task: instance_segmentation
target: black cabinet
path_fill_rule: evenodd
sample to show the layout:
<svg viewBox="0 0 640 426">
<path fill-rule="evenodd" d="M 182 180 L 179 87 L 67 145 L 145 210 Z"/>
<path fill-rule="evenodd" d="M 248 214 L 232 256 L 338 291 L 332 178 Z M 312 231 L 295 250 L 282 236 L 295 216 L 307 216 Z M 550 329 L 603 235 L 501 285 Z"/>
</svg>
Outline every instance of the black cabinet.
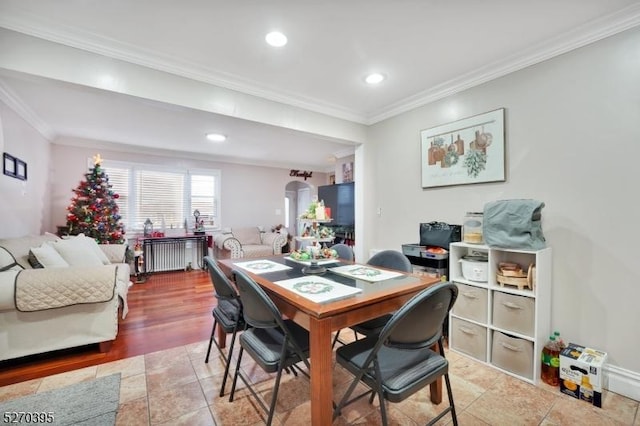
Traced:
<svg viewBox="0 0 640 426">
<path fill-rule="evenodd" d="M 355 201 L 354 182 L 328 185 L 318 187 L 318 200 L 323 200 L 326 207 L 331 208 L 332 226 L 353 227 L 355 222 Z"/>
</svg>

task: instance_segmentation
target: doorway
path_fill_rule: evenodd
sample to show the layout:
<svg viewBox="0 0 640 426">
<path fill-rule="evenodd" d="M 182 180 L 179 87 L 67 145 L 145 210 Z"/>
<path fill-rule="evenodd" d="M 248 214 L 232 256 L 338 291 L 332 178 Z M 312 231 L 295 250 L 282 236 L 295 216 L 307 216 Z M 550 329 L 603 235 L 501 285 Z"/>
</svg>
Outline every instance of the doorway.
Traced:
<svg viewBox="0 0 640 426">
<path fill-rule="evenodd" d="M 315 194 L 313 186 L 305 182 L 291 181 L 285 187 L 285 226 L 292 237 L 301 235 L 302 225 L 299 220 L 302 214 L 309 206 Z M 292 239 L 291 246 L 291 250 L 295 250 L 295 238 Z"/>
</svg>

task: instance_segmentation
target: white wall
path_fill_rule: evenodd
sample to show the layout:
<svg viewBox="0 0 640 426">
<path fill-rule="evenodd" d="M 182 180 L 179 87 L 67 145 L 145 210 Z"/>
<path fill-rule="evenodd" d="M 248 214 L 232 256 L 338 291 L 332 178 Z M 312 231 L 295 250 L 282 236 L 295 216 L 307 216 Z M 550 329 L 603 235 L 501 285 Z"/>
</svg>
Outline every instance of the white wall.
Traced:
<svg viewBox="0 0 640 426">
<path fill-rule="evenodd" d="M 221 170 L 222 185 L 221 190 L 222 203 L 220 227 L 263 226 L 267 229 L 284 222 L 284 206 L 285 188 L 287 183 L 303 179 L 290 177 L 289 170 L 276 168 L 262 167 L 167 157 L 157 155 L 139 154 L 99 149 L 102 159 L 137 162 L 146 164 L 163 165 L 187 168 L 214 169 Z M 97 154 L 96 149 L 54 144 L 52 148 L 52 190 L 51 215 L 53 226 L 66 224 L 66 208 L 71 201 L 72 191 L 84 177 L 87 170 L 87 159 Z M 327 174 L 314 172 L 313 177 L 306 180 L 317 194 L 317 185 L 323 185 Z M 279 209 L 279 214 L 275 211 Z"/>
<path fill-rule="evenodd" d="M 369 248 L 400 248 L 401 244 L 418 242 L 418 223 L 433 220 L 460 223 L 466 211 L 481 211 L 486 202 L 498 199 L 531 198 L 544 201 L 543 225 L 548 244 L 553 250 L 552 326 L 571 341 L 608 351 L 610 365 L 640 373 L 640 335 L 637 328 L 640 323 L 638 261 L 640 204 L 637 185 L 640 180 L 640 29 L 634 29 L 382 122 L 371 127 L 365 156 L 368 184 L 363 210 L 366 227 L 374 236 L 365 240 Z M 421 189 L 420 130 L 505 107 L 507 182 L 426 189 Z M 382 209 L 381 217 L 375 214 L 378 207 Z"/>
<path fill-rule="evenodd" d="M 49 142 L 17 114 L 4 103 L 0 101 L 0 150 L 20 159 L 27 163 L 27 180 L 23 181 L 1 174 L 2 165 L 0 165 L 0 238 L 8 238 L 32 234 L 37 235 L 43 231 L 50 228 L 48 211 L 49 199 L 49 181 L 50 161 Z"/>
</svg>

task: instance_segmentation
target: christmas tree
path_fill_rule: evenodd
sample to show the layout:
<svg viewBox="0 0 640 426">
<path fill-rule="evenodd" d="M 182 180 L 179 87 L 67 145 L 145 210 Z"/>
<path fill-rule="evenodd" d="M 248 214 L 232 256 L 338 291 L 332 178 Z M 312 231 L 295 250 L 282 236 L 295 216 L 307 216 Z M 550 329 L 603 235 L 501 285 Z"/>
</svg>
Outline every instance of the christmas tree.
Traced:
<svg viewBox="0 0 640 426">
<path fill-rule="evenodd" d="M 111 190 L 108 177 L 101 168 L 101 159 L 99 154 L 94 157 L 94 166 L 85 175 L 86 181 L 80 182 L 77 188 L 73 190 L 74 194 L 71 204 L 67 208 L 67 224 L 69 235 L 76 235 L 82 233 L 86 236 L 95 239 L 97 243 L 108 244 L 124 243 L 124 233 L 123 226 L 120 222 L 119 208 L 115 201 L 120 197 Z"/>
</svg>

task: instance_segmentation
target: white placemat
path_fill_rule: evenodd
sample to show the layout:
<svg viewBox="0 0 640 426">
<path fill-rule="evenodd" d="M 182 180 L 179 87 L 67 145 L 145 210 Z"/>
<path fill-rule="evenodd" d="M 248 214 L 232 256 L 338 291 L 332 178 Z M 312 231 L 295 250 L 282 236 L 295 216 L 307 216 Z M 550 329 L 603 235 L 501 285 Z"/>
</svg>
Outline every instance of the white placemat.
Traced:
<svg viewBox="0 0 640 426">
<path fill-rule="evenodd" d="M 329 270 L 332 272 L 352 278 L 373 282 L 376 282 L 398 277 L 403 275 L 402 273 L 385 270 L 380 269 L 365 265 L 348 265 L 332 268 Z"/>
<path fill-rule="evenodd" d="M 274 283 L 294 292 L 299 295 L 317 303 L 324 303 L 350 297 L 362 292 L 361 289 L 345 285 L 322 277 L 310 275 L 291 279 L 274 282 Z"/>
<path fill-rule="evenodd" d="M 233 264 L 236 266 L 256 274 L 268 273 L 273 272 L 285 270 L 292 269 L 291 267 L 275 262 L 268 260 L 255 260 L 251 261 L 239 262 Z"/>
</svg>

